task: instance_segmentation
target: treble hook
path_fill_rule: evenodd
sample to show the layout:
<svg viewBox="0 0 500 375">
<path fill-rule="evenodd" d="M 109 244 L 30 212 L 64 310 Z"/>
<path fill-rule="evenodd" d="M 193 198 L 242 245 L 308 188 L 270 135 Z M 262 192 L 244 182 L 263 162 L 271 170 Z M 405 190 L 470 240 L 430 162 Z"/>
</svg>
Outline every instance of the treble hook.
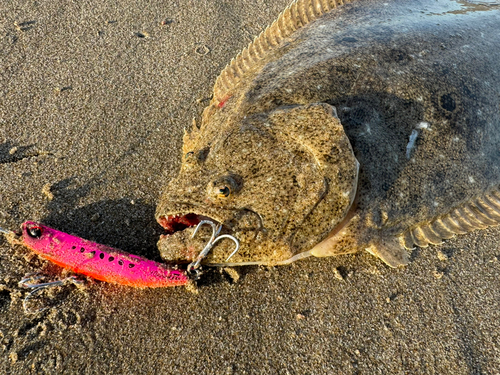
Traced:
<svg viewBox="0 0 500 375">
<path fill-rule="evenodd" d="M 234 251 L 230 254 L 228 258 L 226 258 L 226 262 L 239 250 L 240 244 L 239 246 L 239 242 L 234 236 L 226 234 L 224 235 L 219 236 L 212 242 L 212 246 L 216 244 L 215 243 L 221 239 L 226 238 L 233 240 L 233 242 L 235 242 L 236 247 Z"/>
<path fill-rule="evenodd" d="M 23 308 L 26 314 L 37 313 L 45 310 L 49 308 L 47 307 L 41 308 L 35 311 L 30 311 L 27 306 L 28 300 L 29 300 L 44 289 L 51 287 L 65 285 L 69 283 L 80 284 L 84 282 L 83 280 L 79 280 L 76 276 L 71 276 L 64 279 L 50 282 L 36 284 L 28 283 L 30 281 L 34 281 L 43 278 L 43 276 L 29 276 L 19 281 L 18 285 L 22 287 L 33 289 L 23 300 Z"/>
<path fill-rule="evenodd" d="M 197 257 L 196 260 L 188 265 L 187 270 L 190 273 L 195 273 L 199 267 L 201 262 L 206 256 L 215 244 L 220 240 L 224 238 L 230 239 L 236 244 L 236 248 L 230 255 L 226 260 L 227 262 L 239 249 L 239 241 L 234 236 L 226 234 L 218 236 L 222 228 L 222 224 L 216 224 L 209 220 L 202 220 L 197 226 L 191 238 L 195 238 L 194 237 L 202 225 L 207 224 L 212 227 L 212 235 L 210 239 L 207 244 Z"/>
<path fill-rule="evenodd" d="M 218 234 L 220 233 L 221 228 L 220 224 L 216 226 L 212 221 L 206 220 L 202 220 L 197 226 L 191 238 L 194 238 L 200 227 L 206 224 L 210 225 L 212 228 L 212 235 L 210 239 L 207 244 L 197 257 L 195 261 L 189 264 L 187 270 L 191 273 L 198 269 L 200 264 L 201 260 L 206 257 L 212 246 L 212 244 Z"/>
</svg>

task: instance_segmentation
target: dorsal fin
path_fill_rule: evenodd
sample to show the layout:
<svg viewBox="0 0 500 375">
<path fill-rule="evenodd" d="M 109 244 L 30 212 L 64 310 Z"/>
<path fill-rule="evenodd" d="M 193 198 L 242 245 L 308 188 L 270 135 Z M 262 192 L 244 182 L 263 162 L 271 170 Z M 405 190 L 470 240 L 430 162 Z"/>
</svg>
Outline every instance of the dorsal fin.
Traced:
<svg viewBox="0 0 500 375">
<path fill-rule="evenodd" d="M 405 248 L 409 249 L 416 245 L 420 247 L 426 247 L 430 244 L 440 245 L 442 240 L 451 238 L 456 234 L 464 234 L 478 229 L 482 229 L 500 224 L 500 191 L 495 189 L 454 209 L 446 215 L 438 217 L 429 223 L 423 223 L 406 231 L 402 236 Z"/>
<path fill-rule="evenodd" d="M 282 40 L 288 37 L 295 31 L 320 17 L 331 10 L 352 0 L 294 0 L 279 16 L 273 23 L 269 26 L 232 60 L 223 70 L 217 79 L 214 88 L 214 98 L 217 103 L 223 102 L 229 92 L 240 80 L 243 75 L 255 64 L 264 57 L 267 52 L 279 45 Z"/>
<path fill-rule="evenodd" d="M 423 222 L 414 227 L 407 230 L 398 237 L 386 238 L 381 241 L 375 243 L 365 249 L 369 252 L 379 257 L 390 266 L 394 267 L 407 264 L 409 259 L 404 249 L 413 250 L 414 246 L 426 247 L 430 244 L 437 245 L 441 245 L 443 240 L 451 238 L 456 234 L 464 234 L 479 229 L 500 225 L 500 189 L 497 187 L 491 191 L 473 199 L 450 211 L 448 214 L 435 218 L 430 222 Z"/>
</svg>

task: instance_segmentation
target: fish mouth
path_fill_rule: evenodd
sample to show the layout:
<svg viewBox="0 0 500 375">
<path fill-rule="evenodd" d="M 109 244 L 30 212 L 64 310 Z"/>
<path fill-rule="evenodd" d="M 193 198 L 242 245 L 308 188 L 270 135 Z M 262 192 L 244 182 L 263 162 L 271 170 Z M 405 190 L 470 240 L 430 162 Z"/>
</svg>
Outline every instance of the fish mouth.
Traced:
<svg viewBox="0 0 500 375">
<path fill-rule="evenodd" d="M 208 225 L 198 228 L 194 237 L 195 230 L 202 221 L 209 221 L 220 227 L 220 234 L 230 234 L 234 231 L 227 225 L 223 225 L 223 218 L 215 218 L 211 215 L 201 214 L 195 213 L 191 211 L 171 213 L 158 216 L 157 220 L 160 225 L 165 229 L 165 233 L 161 235 L 158 244 L 160 255 L 166 262 L 185 263 L 194 261 L 210 240 L 213 234 L 212 228 Z M 217 253 L 230 245 L 222 241 L 216 245 Z M 209 258 L 213 258 L 213 254 L 209 254 Z"/>
<path fill-rule="evenodd" d="M 249 244 L 262 228 L 259 215 L 247 210 L 212 210 L 217 212 L 208 212 L 211 210 L 195 209 L 201 207 L 182 207 L 183 210 L 157 215 L 157 222 L 165 229 L 165 233 L 160 236 L 157 246 L 163 260 L 170 263 L 188 263 L 194 261 L 210 240 L 213 234 L 213 229 L 207 224 L 196 229 L 202 221 L 210 221 L 220 228 L 219 235 L 229 234 L 239 240 L 240 248 L 232 260 L 241 258 L 243 253 Z M 225 263 L 227 258 L 234 250 L 234 241 L 223 239 L 215 244 L 203 262 L 208 263 Z M 196 231 L 196 236 L 192 237 Z"/>
<path fill-rule="evenodd" d="M 201 214 L 190 211 L 180 211 L 182 212 L 170 213 L 158 216 L 157 221 L 164 229 L 165 233 L 160 236 L 164 238 L 171 236 L 176 235 L 187 230 L 189 232 L 193 232 L 199 224 L 200 222 L 205 221 L 213 222 L 217 226 L 221 225 L 221 233 L 231 233 L 231 228 L 227 225 L 223 225 L 224 219 L 220 217 L 208 214 Z"/>
<path fill-rule="evenodd" d="M 180 214 L 181 213 L 164 216 L 160 216 L 158 219 L 158 223 L 165 229 L 166 233 L 161 236 L 166 236 L 174 234 L 176 232 L 183 231 L 184 229 L 196 226 L 203 220 L 212 220 L 206 216 L 198 215 L 194 213 Z"/>
<path fill-rule="evenodd" d="M 194 232 L 198 226 L 202 221 L 208 221 L 213 223 L 217 226 L 223 228 L 225 233 L 231 232 L 227 226 L 223 226 L 220 221 L 206 215 L 202 215 L 191 212 L 187 213 L 179 213 L 160 216 L 157 221 L 165 229 L 165 233 L 160 236 L 160 240 L 170 240 L 177 237 L 186 237 L 186 234 L 190 235 L 194 235 Z M 202 231 L 200 227 L 200 234 Z"/>
</svg>

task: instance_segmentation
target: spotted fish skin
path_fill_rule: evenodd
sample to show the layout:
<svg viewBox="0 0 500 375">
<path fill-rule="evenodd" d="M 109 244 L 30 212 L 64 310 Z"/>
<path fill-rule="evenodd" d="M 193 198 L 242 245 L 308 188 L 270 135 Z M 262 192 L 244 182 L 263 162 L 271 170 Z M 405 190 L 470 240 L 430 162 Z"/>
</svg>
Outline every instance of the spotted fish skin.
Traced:
<svg viewBox="0 0 500 375">
<path fill-rule="evenodd" d="M 140 288 L 153 287 L 163 287 L 189 284 L 189 279 L 184 272 L 166 266 L 162 264 L 103 245 L 83 239 L 79 237 L 65 233 L 35 222 L 28 221 L 22 224 L 22 238 L 21 243 L 42 257 L 74 272 L 86 275 L 103 281 Z"/>
<path fill-rule="evenodd" d="M 166 188 L 157 211 L 159 221 L 167 215 L 191 212 L 213 217 L 236 235 L 241 235 L 241 251 L 231 259 L 231 264 L 283 264 L 309 255 L 329 256 L 368 250 L 393 267 L 409 262 L 405 249 L 434 244 L 452 236 L 499 223 L 497 193 L 500 179 L 500 6 L 470 1 L 432 0 L 355 0 L 346 4 L 340 1 L 303 0 L 295 2 L 268 31 L 240 54 L 223 72 L 217 82 L 212 103 L 205 109 L 201 126 L 186 134 L 183 151 L 184 157 L 179 176 Z M 227 199 L 210 197 L 211 187 L 225 186 L 220 178 L 233 174 L 238 177 L 235 191 Z M 173 259 L 169 249 L 185 246 L 180 234 L 160 241 L 159 247 L 164 259 Z M 223 263 L 229 250 L 222 242 L 206 259 L 211 263 Z M 407 158 L 408 138 L 418 128 L 418 135 Z M 344 146 L 338 123 L 350 143 Z M 241 229 L 242 217 L 253 223 Z M 352 181 L 339 188 L 337 181 Z M 328 2 L 328 12 L 320 10 Z"/>
</svg>

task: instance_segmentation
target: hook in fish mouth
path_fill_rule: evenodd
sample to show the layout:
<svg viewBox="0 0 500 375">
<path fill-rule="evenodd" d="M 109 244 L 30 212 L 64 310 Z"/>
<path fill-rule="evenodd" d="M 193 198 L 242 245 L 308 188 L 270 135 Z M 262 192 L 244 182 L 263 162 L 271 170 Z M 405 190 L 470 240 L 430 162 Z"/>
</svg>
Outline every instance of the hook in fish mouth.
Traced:
<svg viewBox="0 0 500 375">
<path fill-rule="evenodd" d="M 197 226 L 191 238 L 194 238 L 200 227 L 206 224 L 212 226 L 212 235 L 210 239 L 204 248 L 199 254 L 196 260 L 192 262 L 188 265 L 187 272 L 193 275 L 199 275 L 199 270 L 201 261 L 206 257 L 215 244 L 215 243 L 224 238 L 228 238 L 234 242 L 236 246 L 236 248 L 226 260 L 226 263 L 239 249 L 239 241 L 233 236 L 225 234 L 226 235 L 219 235 L 222 226 L 213 222 L 209 220 L 202 220 Z"/>
<path fill-rule="evenodd" d="M 226 233 L 232 233 L 231 229 L 223 225 L 220 221 L 208 216 L 196 214 L 192 212 L 186 213 L 171 213 L 164 215 L 158 216 L 158 223 L 165 229 L 165 233 L 161 235 L 158 244 L 158 248 L 163 259 L 168 262 L 180 263 L 191 262 L 196 260 L 209 241 L 208 228 L 203 228 L 202 233 L 193 240 L 192 235 L 201 222 L 211 222 L 215 226 Z"/>
<path fill-rule="evenodd" d="M 242 250 L 246 252 L 254 244 L 258 234 L 262 232 L 262 223 L 259 215 L 249 209 L 223 209 L 219 208 L 191 207 L 177 207 L 179 210 L 171 210 L 157 216 L 158 223 L 165 229 L 165 233 L 161 235 L 157 246 L 163 260 L 168 263 L 190 263 L 196 260 L 200 253 L 210 241 L 211 230 L 206 226 L 200 229 L 200 233 L 193 239 L 192 235 L 199 224 L 204 221 L 212 222 L 215 226 L 220 227 L 220 236 L 225 239 L 213 242 L 214 247 L 204 259 L 202 264 L 226 264 L 229 257 L 232 262 L 241 263 L 243 255 Z M 234 256 L 230 255 L 235 251 L 234 240 L 227 240 L 232 237 L 241 244 L 241 248 Z M 175 207 L 175 202 L 171 205 Z"/>
</svg>

